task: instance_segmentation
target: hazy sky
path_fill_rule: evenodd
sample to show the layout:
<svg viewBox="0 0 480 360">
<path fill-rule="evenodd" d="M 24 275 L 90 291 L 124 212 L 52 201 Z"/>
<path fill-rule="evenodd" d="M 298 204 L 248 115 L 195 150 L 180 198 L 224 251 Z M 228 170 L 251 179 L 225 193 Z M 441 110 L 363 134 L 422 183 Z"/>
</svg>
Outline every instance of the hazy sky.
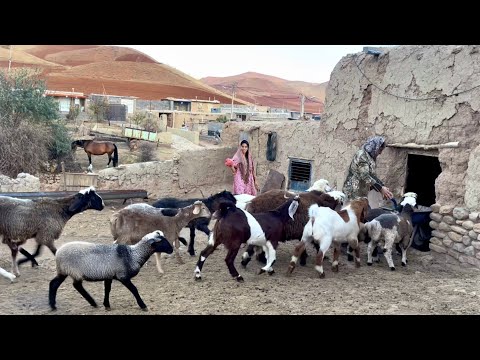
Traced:
<svg viewBox="0 0 480 360">
<path fill-rule="evenodd" d="M 340 59 L 347 54 L 361 52 L 366 45 L 120 45 L 136 49 L 152 57 L 157 61 L 173 67 L 197 79 L 208 76 L 215 76 L 222 77 L 236 75 L 250 71 L 278 77 L 288 80 L 296 80 L 319 83 L 328 81 L 332 70 Z"/>
</svg>

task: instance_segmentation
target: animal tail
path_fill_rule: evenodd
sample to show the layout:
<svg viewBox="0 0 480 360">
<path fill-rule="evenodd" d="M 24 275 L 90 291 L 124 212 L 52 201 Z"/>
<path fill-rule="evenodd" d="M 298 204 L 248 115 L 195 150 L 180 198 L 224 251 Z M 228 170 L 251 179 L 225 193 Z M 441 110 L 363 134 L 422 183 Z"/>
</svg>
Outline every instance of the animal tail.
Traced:
<svg viewBox="0 0 480 360">
<path fill-rule="evenodd" d="M 116 145 L 115 143 L 113 144 L 114 148 L 113 165 L 113 167 L 117 167 L 118 165 L 118 150 Z"/>
<path fill-rule="evenodd" d="M 309 207 L 308 212 L 309 218 L 316 217 L 317 215 L 317 213 L 320 207 L 316 204 L 313 204 Z"/>
</svg>

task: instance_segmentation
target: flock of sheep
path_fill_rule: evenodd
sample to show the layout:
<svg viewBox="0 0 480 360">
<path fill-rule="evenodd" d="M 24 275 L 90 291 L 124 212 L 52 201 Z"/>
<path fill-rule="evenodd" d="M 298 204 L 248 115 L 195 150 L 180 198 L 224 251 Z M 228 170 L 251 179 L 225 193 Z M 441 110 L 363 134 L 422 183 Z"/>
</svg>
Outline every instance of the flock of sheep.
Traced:
<svg viewBox="0 0 480 360">
<path fill-rule="evenodd" d="M 113 214 L 110 220 L 110 228 L 114 240 L 113 244 L 98 244 L 74 241 L 63 245 L 57 250 L 53 242 L 59 238 L 66 223 L 71 217 L 88 209 L 103 210 L 105 204 L 92 186 L 69 197 L 54 199 L 22 200 L 0 195 L 0 239 L 10 248 L 12 257 L 12 273 L 0 268 L 0 274 L 12 281 L 20 275 L 18 265 L 29 260 L 33 266 L 38 265 L 35 259 L 45 244 L 55 256 L 57 275 L 49 284 L 49 303 L 52 310 L 56 310 L 56 296 L 58 288 L 69 275 L 73 279 L 73 287 L 93 306 L 97 306 L 94 300 L 83 287 L 82 281 L 104 281 L 105 287 L 104 307 L 110 309 L 109 297 L 112 281 L 117 280 L 130 290 L 142 310 L 148 309 L 131 281 L 151 255 L 155 254 L 158 273 L 164 273 L 161 263 L 161 253 L 171 254 L 174 250 L 178 262 L 184 263 L 178 250 L 180 241 L 187 246 L 187 241 L 178 235 L 185 226 L 190 228 L 188 251 L 191 256 L 195 256 L 194 241 L 196 228 L 208 235 L 208 244 L 201 252 L 194 272 L 195 280 L 201 280 L 203 264 L 219 245 L 223 244 L 228 251 L 225 261 L 231 276 L 238 281 L 244 281 L 234 266 L 234 261 L 242 244 L 248 244 L 241 261 L 243 267 L 247 266 L 253 255 L 257 252 L 257 259 L 265 264 L 259 271 L 273 275 L 278 243 L 297 238 L 301 242 L 296 246 L 287 271 L 288 275 L 292 273 L 299 258 L 301 266 L 306 264 L 306 243 L 312 243 L 316 250 L 315 268 L 320 277 L 324 277 L 323 263 L 327 250 L 333 245 L 332 269 L 337 272 L 341 244 L 348 244 L 349 260 L 355 260 L 356 265 L 360 267 L 359 242 L 368 243 L 366 264 L 371 265 L 379 243 L 383 244 L 384 255 L 391 269 L 395 269 L 392 258 L 392 251 L 394 244 L 402 255 L 402 265 L 407 265 L 406 253 L 412 241 L 412 223 L 411 218 L 416 196 L 413 192 L 406 195 L 398 212 L 379 209 L 369 210 L 367 198 L 348 201 L 343 193 L 331 189 L 326 180 L 321 179 L 305 192 L 298 194 L 283 190 L 271 190 L 255 197 L 248 195 L 233 195 L 226 190 L 205 199 L 189 199 L 163 198 L 150 205 L 146 204 L 132 204 Z M 21 247 L 29 238 L 35 238 L 37 245 L 35 253 L 31 254 Z M 216 220 L 213 230 L 208 227 L 211 218 Z M 23 254 L 25 258 L 17 262 L 17 252 Z"/>
</svg>

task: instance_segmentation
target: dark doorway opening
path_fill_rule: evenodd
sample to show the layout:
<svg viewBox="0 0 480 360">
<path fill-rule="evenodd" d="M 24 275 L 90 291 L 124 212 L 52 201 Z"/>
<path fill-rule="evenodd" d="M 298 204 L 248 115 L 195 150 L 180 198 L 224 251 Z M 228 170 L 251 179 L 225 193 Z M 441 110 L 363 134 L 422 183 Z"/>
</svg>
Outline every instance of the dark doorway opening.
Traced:
<svg viewBox="0 0 480 360">
<path fill-rule="evenodd" d="M 435 191 L 435 181 L 441 172 L 441 169 L 438 157 L 434 156 L 426 156 L 410 154 L 409 153 L 407 163 L 407 175 L 406 188 L 405 192 L 413 192 L 417 193 L 417 204 L 426 206 L 430 206 L 436 202 Z"/>
<path fill-rule="evenodd" d="M 417 193 L 417 205 L 422 205 L 428 207 L 436 202 L 435 191 L 435 180 L 441 172 L 441 168 L 437 156 L 426 156 L 409 154 L 407 162 L 407 173 L 406 188 L 405 192 L 413 192 Z M 416 249 L 422 251 L 429 251 L 429 242 L 432 230 L 429 225 L 429 213 L 420 208 L 414 211 L 422 211 L 424 214 L 416 213 L 415 220 L 412 215 L 412 220 L 414 227 L 413 241 L 411 246 Z"/>
</svg>

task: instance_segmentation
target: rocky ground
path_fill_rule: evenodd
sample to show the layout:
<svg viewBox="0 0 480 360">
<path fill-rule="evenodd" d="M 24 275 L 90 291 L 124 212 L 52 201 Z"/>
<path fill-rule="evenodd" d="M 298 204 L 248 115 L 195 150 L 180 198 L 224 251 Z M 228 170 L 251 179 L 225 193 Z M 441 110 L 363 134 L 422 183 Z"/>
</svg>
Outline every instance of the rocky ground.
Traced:
<svg viewBox="0 0 480 360">
<path fill-rule="evenodd" d="M 51 312 L 48 305 L 48 283 L 55 275 L 54 256 L 46 248 L 39 259 L 39 268 L 32 268 L 26 263 L 20 269 L 21 275 L 12 285 L 6 278 L 0 277 L 0 314 L 160 314 L 478 314 L 480 310 L 480 270 L 444 264 L 443 258 L 411 249 L 409 253 L 409 264 L 407 268 L 400 267 L 400 258 L 394 257 L 397 268 L 395 272 L 390 271 L 384 259 L 378 264 L 368 267 L 365 260 L 365 248 L 362 248 L 362 266 L 357 269 L 342 256 L 339 273 L 332 273 L 327 260 L 326 279 L 319 279 L 313 267 L 313 258 L 309 257 L 307 267 L 298 266 L 291 277 L 284 276 L 296 241 L 280 244 L 275 265 L 276 272 L 273 276 L 257 275 L 260 265 L 253 260 L 245 270 L 240 266 L 240 255 L 234 264 L 245 279 L 245 283 L 238 283 L 231 278 L 224 261 L 227 252 L 221 247 L 208 258 L 203 269 L 203 280 L 196 282 L 193 275 L 197 258 L 188 256 L 185 247 L 181 248 L 186 264 L 179 265 L 173 257 L 166 258 L 164 264 L 165 273 L 162 277 L 157 273 L 153 257 L 133 280 L 149 309 L 146 313 L 140 310 L 132 294 L 118 282 L 114 282 L 111 294 L 112 311 L 108 312 L 101 306 L 93 309 L 72 286 L 71 279 L 67 279 L 59 289 L 57 299 L 58 311 Z M 91 210 L 73 217 L 67 224 L 56 246 L 75 240 L 105 243 L 112 242 L 109 227 L 109 217 L 124 205 L 119 202 L 110 201 L 102 212 Z M 100 305 L 103 300 L 103 283 L 84 283 L 85 288 Z M 0 249 L 0 266 L 10 270 L 10 252 L 4 244 Z M 197 256 L 208 240 L 205 234 L 197 232 L 196 243 Z M 25 248 L 32 250 L 36 244 L 30 239 Z M 181 235 L 188 239 L 188 229 L 183 229 Z M 313 249 L 309 248 L 309 253 L 313 255 Z"/>
</svg>

